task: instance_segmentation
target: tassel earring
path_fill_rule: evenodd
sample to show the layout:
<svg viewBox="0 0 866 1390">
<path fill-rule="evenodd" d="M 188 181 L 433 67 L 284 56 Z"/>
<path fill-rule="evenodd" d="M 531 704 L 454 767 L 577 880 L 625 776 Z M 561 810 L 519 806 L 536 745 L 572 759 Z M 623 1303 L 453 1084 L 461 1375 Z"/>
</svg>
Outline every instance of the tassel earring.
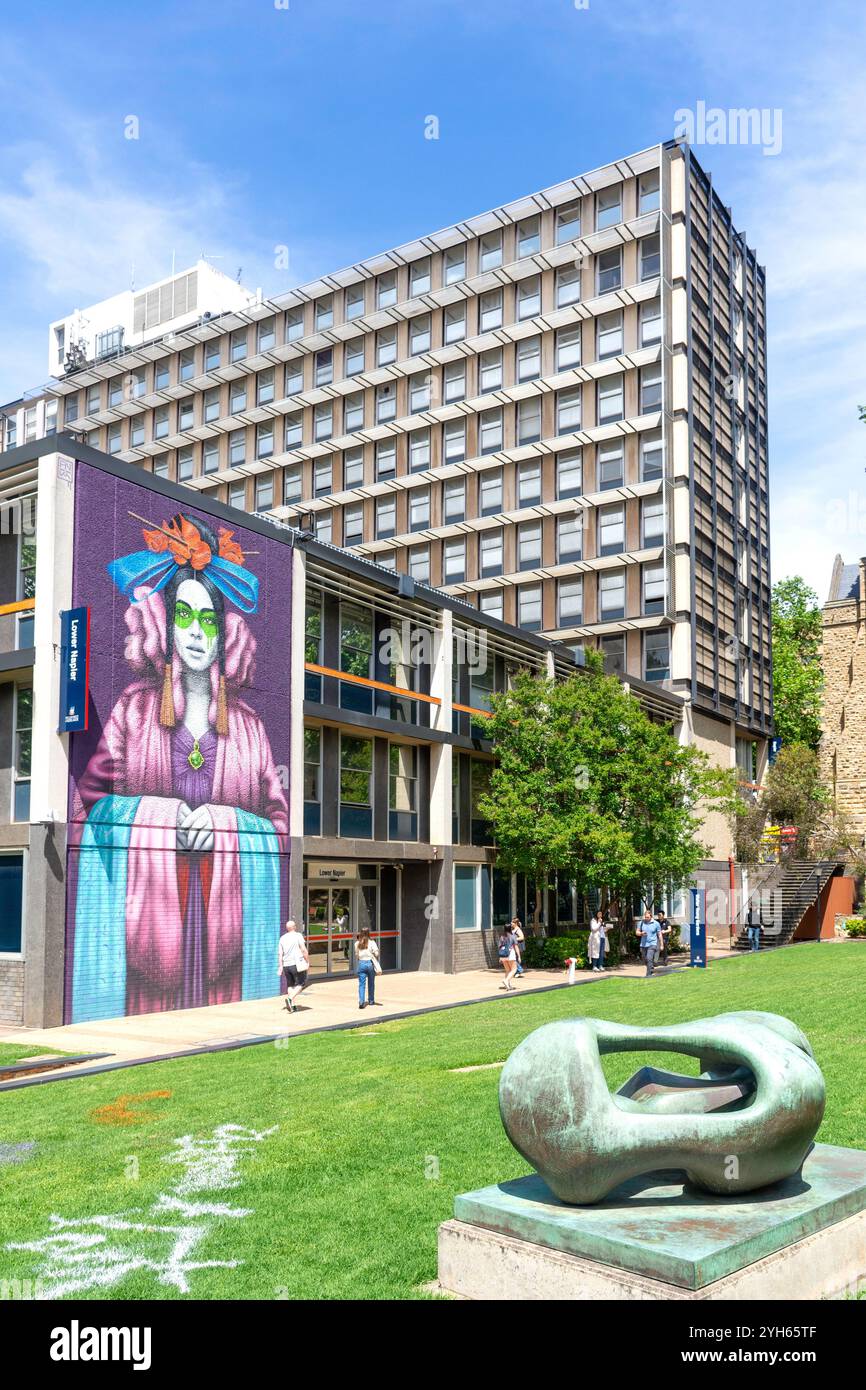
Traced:
<svg viewBox="0 0 866 1390">
<path fill-rule="evenodd" d="M 228 734 L 228 718 L 226 688 L 225 676 L 222 673 L 219 678 L 217 702 L 216 723 L 216 731 L 218 735 L 225 736 Z"/>
<path fill-rule="evenodd" d="M 172 672 L 172 661 L 166 660 L 164 667 L 164 675 L 159 720 L 161 726 L 168 728 L 174 728 L 176 724 L 176 718 L 173 695 Z"/>
</svg>

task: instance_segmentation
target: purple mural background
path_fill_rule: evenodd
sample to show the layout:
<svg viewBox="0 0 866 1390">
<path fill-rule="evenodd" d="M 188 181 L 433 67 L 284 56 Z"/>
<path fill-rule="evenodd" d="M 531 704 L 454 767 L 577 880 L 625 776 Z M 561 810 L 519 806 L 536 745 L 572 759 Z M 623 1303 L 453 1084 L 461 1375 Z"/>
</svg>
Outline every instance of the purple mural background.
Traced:
<svg viewBox="0 0 866 1390">
<path fill-rule="evenodd" d="M 105 922 L 92 920 L 78 901 L 79 875 L 83 875 L 79 830 L 84 817 L 79 789 L 99 761 L 100 739 L 136 676 L 124 654 L 129 637 L 127 617 L 131 601 L 117 588 L 106 568 L 111 561 L 143 549 L 143 523 L 129 515 L 134 513 L 161 528 L 180 511 L 194 522 L 199 519 L 217 533 L 222 526 L 232 530 L 245 555 L 245 569 L 259 579 L 258 611 L 241 615 L 256 643 L 254 678 L 239 691 L 243 701 L 254 713 L 253 729 L 261 722 L 288 805 L 290 753 L 292 567 L 292 548 L 197 510 L 193 493 L 183 506 L 146 487 L 131 483 L 79 461 L 76 468 L 73 606 L 88 605 L 91 611 L 91 651 L 88 731 L 70 735 L 69 819 L 71 844 L 67 896 L 65 1017 L 73 1020 L 73 972 L 76 953 L 76 932 L 103 933 Z M 279 920 L 285 920 L 288 884 L 288 835 L 281 839 Z M 127 986 L 127 1012 L 141 1012 L 152 1006 L 146 992 L 136 1004 Z M 190 997 L 177 995 L 176 1003 L 162 1002 L 154 1007 L 184 1007 Z M 271 993 L 278 992 L 275 955 Z M 128 786 L 128 794 L 147 789 Z M 226 614 L 237 611 L 226 601 Z M 196 998 L 195 1003 L 216 1001 Z M 209 730 L 212 744 L 218 738 Z M 210 889 L 210 870 L 205 880 Z M 82 1017 L 80 1004 L 74 1012 Z"/>
</svg>

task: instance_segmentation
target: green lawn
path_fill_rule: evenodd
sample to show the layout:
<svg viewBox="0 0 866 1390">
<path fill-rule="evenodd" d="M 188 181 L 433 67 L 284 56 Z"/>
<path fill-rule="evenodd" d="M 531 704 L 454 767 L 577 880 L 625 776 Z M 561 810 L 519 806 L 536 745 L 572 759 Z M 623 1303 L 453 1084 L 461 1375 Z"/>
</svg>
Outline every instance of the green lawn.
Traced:
<svg viewBox="0 0 866 1390">
<path fill-rule="evenodd" d="M 6 1242 L 43 1238 L 51 1212 L 66 1218 L 137 1211 L 139 1222 L 182 1171 L 161 1161 L 180 1136 L 208 1137 L 219 1123 L 280 1128 L 239 1163 L 240 1187 L 205 1196 L 252 1211 L 241 1219 L 210 1217 L 212 1228 L 191 1258 L 243 1261 L 237 1268 L 192 1271 L 189 1296 L 209 1298 L 412 1298 L 436 1273 L 436 1226 L 451 1215 L 454 1194 L 528 1171 L 501 1131 L 497 1108 L 498 1069 L 453 1075 L 451 1068 L 502 1060 L 529 1031 L 550 1019 L 584 1013 L 639 1024 L 681 1021 L 734 1009 L 764 1009 L 788 1015 L 807 1032 L 827 1081 L 828 1103 L 820 1140 L 866 1148 L 866 952 L 861 945 L 800 946 L 647 981 L 615 980 L 533 996 L 495 997 L 488 1003 L 342 1032 L 298 1037 L 281 1049 L 272 1045 L 154 1065 L 0 1095 L 0 1142 L 37 1141 L 36 1154 L 24 1164 L 0 1168 L 0 1278 L 34 1279 L 42 1256 L 2 1248 Z M 182 1297 L 147 1269 L 136 1269 L 120 1282 L 81 1297 Z M 634 1055 L 605 1058 L 609 1081 L 618 1084 L 635 1068 Z M 168 1090 L 170 1096 L 118 1103 L 118 1098 Z M 134 1233 L 123 1237 L 140 1251 L 145 1238 Z"/>
<path fill-rule="evenodd" d="M 23 1045 L 0 1042 L 0 1064 L 18 1061 L 34 1056 L 63 1055 L 55 1053 L 55 1050 L 41 1045 Z"/>
</svg>

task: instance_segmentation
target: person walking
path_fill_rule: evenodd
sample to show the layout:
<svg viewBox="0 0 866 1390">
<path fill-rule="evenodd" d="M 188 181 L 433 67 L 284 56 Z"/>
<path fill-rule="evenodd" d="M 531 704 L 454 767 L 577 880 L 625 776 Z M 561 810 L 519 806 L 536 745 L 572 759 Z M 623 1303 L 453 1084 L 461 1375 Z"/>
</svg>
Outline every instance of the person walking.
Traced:
<svg viewBox="0 0 866 1390">
<path fill-rule="evenodd" d="M 594 972 L 603 972 L 606 942 L 606 937 L 604 923 L 600 914 L 593 913 L 590 922 L 588 942 L 588 949 L 589 965 Z"/>
<path fill-rule="evenodd" d="M 309 966 L 309 955 L 303 935 L 298 929 L 294 920 L 289 920 L 286 924 L 286 932 L 280 936 L 278 947 L 278 975 L 285 977 L 287 988 L 285 999 L 285 1007 L 292 1014 L 295 1010 L 295 1001 L 306 985 L 307 973 Z"/>
<path fill-rule="evenodd" d="M 510 930 L 515 942 L 516 960 L 516 975 L 521 977 L 525 973 L 523 964 L 522 955 L 525 936 L 520 921 L 519 917 L 513 917 L 510 927 Z"/>
<path fill-rule="evenodd" d="M 656 919 L 658 923 L 660 931 L 660 961 L 663 966 L 667 966 L 668 958 L 669 942 L 672 928 L 666 913 L 663 909 L 656 912 Z"/>
<path fill-rule="evenodd" d="M 761 946 L 761 928 L 760 923 L 755 924 L 753 906 L 751 900 L 746 914 L 747 932 L 750 943 L 750 949 L 753 951 L 759 951 Z"/>
<path fill-rule="evenodd" d="M 360 931 L 357 935 L 355 945 L 355 953 L 358 971 L 359 999 L 359 1008 L 364 1009 L 368 1004 L 375 1005 L 375 976 L 381 973 L 381 966 L 379 962 L 379 948 L 368 932 Z"/>
<path fill-rule="evenodd" d="M 654 970 L 654 966 L 657 958 L 659 945 L 659 924 L 648 908 L 637 926 L 641 953 L 646 967 L 646 978 L 652 977 Z"/>
<path fill-rule="evenodd" d="M 498 946 L 498 956 L 505 972 L 505 979 L 500 988 L 509 991 L 514 990 L 513 979 L 517 972 L 517 943 L 510 927 L 500 934 Z"/>
</svg>

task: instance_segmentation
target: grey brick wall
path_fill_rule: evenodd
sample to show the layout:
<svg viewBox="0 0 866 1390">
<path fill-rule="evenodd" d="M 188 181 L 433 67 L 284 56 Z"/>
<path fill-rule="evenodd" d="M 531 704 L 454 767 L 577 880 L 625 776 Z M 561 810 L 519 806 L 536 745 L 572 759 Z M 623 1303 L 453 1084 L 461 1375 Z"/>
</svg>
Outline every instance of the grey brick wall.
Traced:
<svg viewBox="0 0 866 1390">
<path fill-rule="evenodd" d="M 0 960 L 0 1020 L 8 1023 L 23 1024 L 24 978 L 24 962 L 17 960 Z"/>
<path fill-rule="evenodd" d="M 454 972 L 483 969 L 490 967 L 500 970 L 496 945 L 496 934 L 490 931 L 461 931 L 454 933 Z"/>
</svg>

